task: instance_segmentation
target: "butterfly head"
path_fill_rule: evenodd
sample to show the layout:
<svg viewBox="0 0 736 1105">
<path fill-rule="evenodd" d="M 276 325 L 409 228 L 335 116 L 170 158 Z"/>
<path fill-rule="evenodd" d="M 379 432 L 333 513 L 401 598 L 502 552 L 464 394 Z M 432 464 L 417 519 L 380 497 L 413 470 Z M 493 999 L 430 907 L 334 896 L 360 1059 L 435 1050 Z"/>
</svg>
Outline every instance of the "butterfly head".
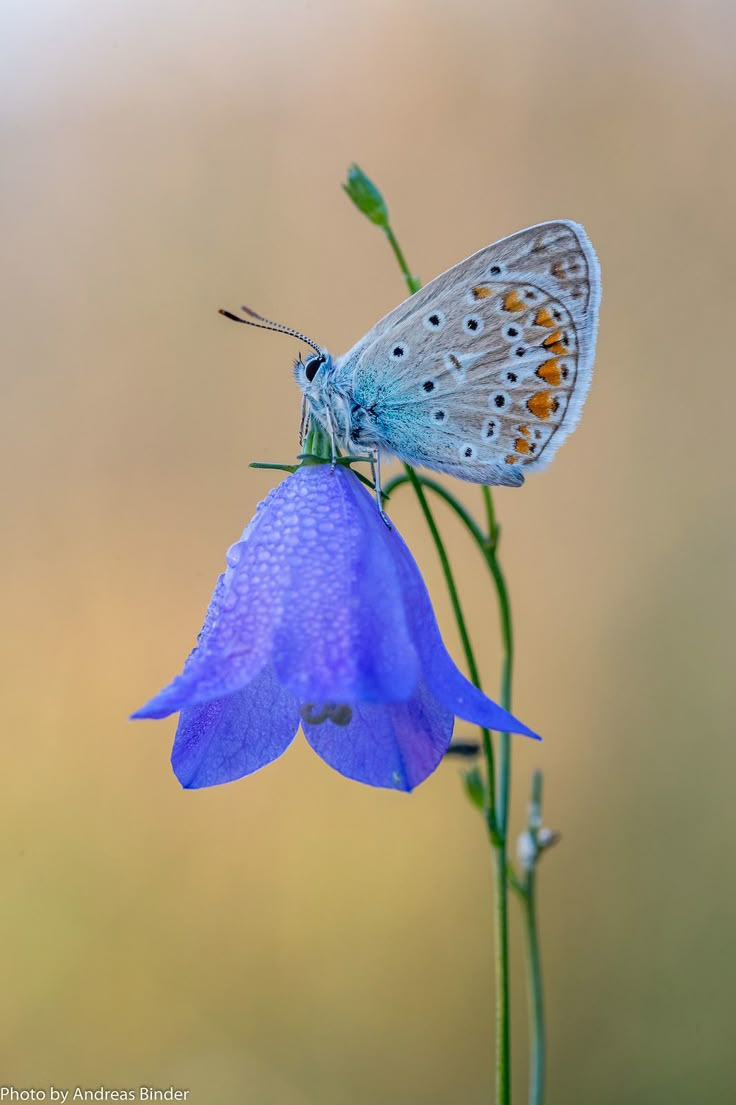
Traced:
<svg viewBox="0 0 736 1105">
<path fill-rule="evenodd" d="M 293 372 L 294 378 L 307 399 L 318 404 L 324 388 L 325 383 L 334 370 L 334 362 L 332 356 L 324 349 L 319 348 L 312 352 L 304 359 L 299 355 L 294 363 Z"/>
</svg>

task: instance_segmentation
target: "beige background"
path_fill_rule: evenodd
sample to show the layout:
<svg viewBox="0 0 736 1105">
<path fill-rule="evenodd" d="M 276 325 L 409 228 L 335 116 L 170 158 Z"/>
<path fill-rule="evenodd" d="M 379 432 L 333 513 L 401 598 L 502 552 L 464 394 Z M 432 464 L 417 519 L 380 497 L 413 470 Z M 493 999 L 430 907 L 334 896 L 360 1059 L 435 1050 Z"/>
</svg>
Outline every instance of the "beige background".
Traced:
<svg viewBox="0 0 736 1105">
<path fill-rule="evenodd" d="M 515 832 L 520 825 L 530 771 L 544 767 L 548 821 L 565 840 L 543 863 L 541 891 L 550 1039 L 550 1104 L 647 1105 L 734 1101 L 733 672 L 734 179 L 734 6 L 729 2 L 393 2 L 147 3 L 7 0 L 2 12 L 2 503 L 3 725 L 0 824 L 0 1084 L 188 1087 L 193 1105 L 486 1104 L 492 1028 L 490 873 L 483 833 L 449 763 L 410 798 L 365 789 L 332 773 L 299 740 L 285 758 L 252 779 L 207 792 L 182 793 L 167 765 L 174 721 L 129 725 L 125 716 L 177 672 L 194 639 L 226 550 L 275 478 L 247 468 L 249 460 L 292 458 L 300 403 L 289 373 L 295 342 L 226 325 L 214 309 L 243 301 L 305 330 L 339 354 L 404 295 L 382 236 L 352 210 L 338 185 L 353 158 L 382 184 L 411 265 L 426 279 L 498 236 L 558 215 L 584 222 L 602 258 L 604 294 L 597 373 L 581 426 L 546 474 L 497 497 L 519 642 L 515 708 L 547 736 L 543 746 L 515 742 Z M 447 519 L 489 688 L 498 667 L 496 608 L 476 556 Z M 432 547 L 408 496 L 393 509 L 424 568 L 452 649 L 460 657 Z M 514 1064 L 519 1103 L 525 1084 L 525 1008 L 518 913 L 514 907 Z"/>
</svg>

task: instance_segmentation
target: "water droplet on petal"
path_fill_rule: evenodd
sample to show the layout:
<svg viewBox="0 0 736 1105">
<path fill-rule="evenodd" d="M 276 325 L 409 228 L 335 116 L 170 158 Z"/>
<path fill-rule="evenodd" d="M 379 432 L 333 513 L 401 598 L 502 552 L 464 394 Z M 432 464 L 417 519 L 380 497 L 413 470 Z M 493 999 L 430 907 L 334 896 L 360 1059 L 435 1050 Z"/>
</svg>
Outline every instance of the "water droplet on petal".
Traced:
<svg viewBox="0 0 736 1105">
<path fill-rule="evenodd" d="M 228 549 L 226 556 L 227 565 L 231 568 L 236 568 L 240 561 L 242 556 L 242 546 L 240 543 L 236 543 Z"/>
</svg>

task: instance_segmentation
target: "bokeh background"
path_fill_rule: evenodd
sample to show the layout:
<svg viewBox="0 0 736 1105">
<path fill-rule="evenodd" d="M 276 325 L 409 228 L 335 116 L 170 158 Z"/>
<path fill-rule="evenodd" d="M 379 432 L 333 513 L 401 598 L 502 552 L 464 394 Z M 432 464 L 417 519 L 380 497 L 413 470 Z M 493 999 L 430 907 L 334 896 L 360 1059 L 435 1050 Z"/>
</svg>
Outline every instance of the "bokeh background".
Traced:
<svg viewBox="0 0 736 1105">
<path fill-rule="evenodd" d="M 543 746 L 515 741 L 514 824 L 520 829 L 531 770 L 546 773 L 546 822 L 564 835 L 541 869 L 542 931 L 549 1020 L 549 1103 L 657 1104 L 734 1102 L 734 747 L 731 716 L 734 605 L 734 234 L 735 10 L 730 0 L 342 3 L 7 0 L 2 9 L 2 508 L 3 724 L 0 819 L 0 1083 L 24 1086 L 188 1087 L 190 1105 L 443 1105 L 492 1099 L 491 866 L 480 822 L 460 793 L 457 764 L 448 762 L 411 797 L 374 792 L 336 776 L 301 742 L 257 777 L 207 792 L 182 793 L 167 764 L 175 721 L 130 725 L 126 715 L 177 672 L 196 635 L 224 554 L 276 477 L 247 468 L 251 459 L 288 461 L 295 455 L 299 397 L 289 375 L 295 342 L 226 324 L 215 308 L 248 302 L 342 352 L 405 295 L 383 237 L 353 210 L 338 186 L 354 158 L 382 185 L 410 264 L 425 280 L 498 236 L 559 215 L 584 222 L 601 257 L 604 291 L 597 372 L 581 426 L 551 467 L 521 490 L 497 493 L 517 634 L 516 710 L 546 734 Z M 499 667 L 496 607 L 478 558 L 449 518 L 444 519 L 490 689 Z M 460 656 L 435 556 L 408 494 L 393 510 L 424 569 L 452 650 Z M 524 1101 L 526 1032 L 519 916 L 513 902 L 515 1100 Z"/>
</svg>

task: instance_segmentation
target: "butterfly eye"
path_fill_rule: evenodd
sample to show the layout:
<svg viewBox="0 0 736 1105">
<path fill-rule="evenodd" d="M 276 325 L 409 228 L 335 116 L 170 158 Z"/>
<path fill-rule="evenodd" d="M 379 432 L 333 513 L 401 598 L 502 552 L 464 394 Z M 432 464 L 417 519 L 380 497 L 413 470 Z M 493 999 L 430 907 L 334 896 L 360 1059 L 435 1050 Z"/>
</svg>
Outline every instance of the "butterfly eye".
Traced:
<svg viewBox="0 0 736 1105">
<path fill-rule="evenodd" d="M 308 382 L 312 382 L 314 379 L 319 369 L 325 361 L 324 356 L 319 355 L 309 359 L 305 365 L 305 375 Z"/>
</svg>

